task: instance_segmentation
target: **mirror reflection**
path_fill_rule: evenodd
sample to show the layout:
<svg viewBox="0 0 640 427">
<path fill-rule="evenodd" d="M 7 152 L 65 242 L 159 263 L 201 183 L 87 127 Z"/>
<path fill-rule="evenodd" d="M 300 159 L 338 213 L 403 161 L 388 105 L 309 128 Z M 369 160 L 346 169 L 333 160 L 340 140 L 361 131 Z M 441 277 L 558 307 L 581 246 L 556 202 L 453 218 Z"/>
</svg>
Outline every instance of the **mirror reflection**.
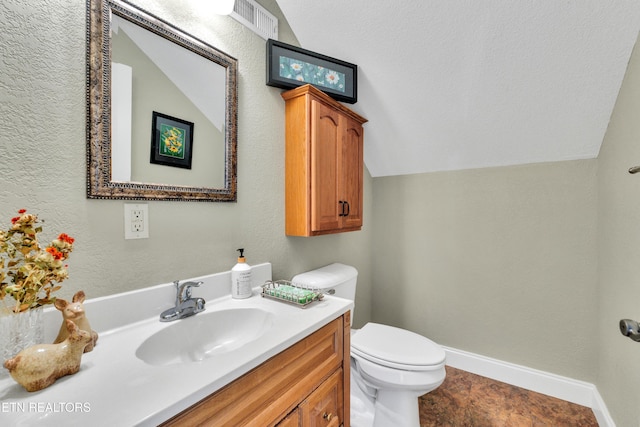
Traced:
<svg viewBox="0 0 640 427">
<path fill-rule="evenodd" d="M 102 9 L 99 0 L 89 0 L 91 9 L 89 52 L 89 106 L 90 112 L 88 157 L 89 161 L 88 197 L 172 200 L 236 201 L 236 60 L 147 13 L 119 0 L 107 1 Z"/>
</svg>

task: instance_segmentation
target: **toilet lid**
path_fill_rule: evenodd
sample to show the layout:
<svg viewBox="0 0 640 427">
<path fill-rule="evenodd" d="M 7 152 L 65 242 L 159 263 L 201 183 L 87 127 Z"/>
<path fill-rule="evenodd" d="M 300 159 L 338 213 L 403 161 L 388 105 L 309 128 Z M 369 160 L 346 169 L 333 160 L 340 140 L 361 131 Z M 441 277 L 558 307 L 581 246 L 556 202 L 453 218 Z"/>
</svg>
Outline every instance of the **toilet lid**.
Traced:
<svg viewBox="0 0 640 427">
<path fill-rule="evenodd" d="M 414 370 L 423 370 L 445 362 L 445 352 L 440 346 L 423 336 L 400 328 L 374 323 L 368 323 L 352 337 L 351 349 L 354 354 L 381 365 L 399 369 Z"/>
</svg>

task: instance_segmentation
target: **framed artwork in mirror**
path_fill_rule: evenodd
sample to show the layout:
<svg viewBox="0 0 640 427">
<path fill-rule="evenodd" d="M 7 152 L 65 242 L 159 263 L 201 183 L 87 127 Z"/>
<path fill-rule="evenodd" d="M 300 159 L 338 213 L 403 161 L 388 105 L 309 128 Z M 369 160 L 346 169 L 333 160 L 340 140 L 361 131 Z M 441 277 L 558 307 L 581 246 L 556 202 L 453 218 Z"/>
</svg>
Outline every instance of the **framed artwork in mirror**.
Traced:
<svg viewBox="0 0 640 427">
<path fill-rule="evenodd" d="M 151 141 L 151 150 L 150 163 L 156 164 L 191 169 L 193 148 L 193 133 L 194 123 L 154 111 L 152 116 Z"/>
<path fill-rule="evenodd" d="M 274 40 L 270 38 L 267 42 L 267 85 L 286 89 L 290 89 L 307 84 L 310 84 L 337 100 L 353 104 L 357 102 L 357 65 Z"/>
</svg>

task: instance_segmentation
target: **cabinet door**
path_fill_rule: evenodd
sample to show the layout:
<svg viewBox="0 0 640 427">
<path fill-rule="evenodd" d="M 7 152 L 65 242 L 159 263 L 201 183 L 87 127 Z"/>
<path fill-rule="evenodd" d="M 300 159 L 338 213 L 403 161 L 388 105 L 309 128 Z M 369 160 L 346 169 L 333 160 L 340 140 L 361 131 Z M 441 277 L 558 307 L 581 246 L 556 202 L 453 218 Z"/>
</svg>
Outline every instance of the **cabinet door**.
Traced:
<svg viewBox="0 0 640 427">
<path fill-rule="evenodd" d="M 277 424 L 276 423 L 276 427 L 300 427 L 300 416 L 299 412 L 300 412 L 298 408 L 297 408 L 292 412 L 285 418 Z"/>
<path fill-rule="evenodd" d="M 341 143 L 340 130 L 340 114 L 334 110 L 315 100 L 311 100 L 311 107 L 311 196 L 311 230 L 315 232 L 339 229 L 340 225 L 341 204 L 339 204 L 339 179 L 338 152 Z"/>
<path fill-rule="evenodd" d="M 341 167 L 341 200 L 346 204 L 344 208 L 344 213 L 342 217 L 342 228 L 347 228 L 362 227 L 362 216 L 363 204 L 362 194 L 363 180 L 363 129 L 361 125 L 352 119 L 344 117 L 344 129 L 342 133 L 341 159 L 339 163 Z"/>
<path fill-rule="evenodd" d="M 337 427 L 342 424 L 343 410 L 343 406 L 342 369 L 338 369 L 312 393 L 299 406 L 303 427 Z"/>
</svg>

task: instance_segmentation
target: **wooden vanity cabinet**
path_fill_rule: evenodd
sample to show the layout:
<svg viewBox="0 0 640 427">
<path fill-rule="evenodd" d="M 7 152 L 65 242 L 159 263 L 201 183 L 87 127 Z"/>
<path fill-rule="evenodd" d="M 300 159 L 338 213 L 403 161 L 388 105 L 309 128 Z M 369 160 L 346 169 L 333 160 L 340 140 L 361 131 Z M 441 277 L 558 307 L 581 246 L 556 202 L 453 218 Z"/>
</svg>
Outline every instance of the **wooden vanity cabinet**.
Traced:
<svg viewBox="0 0 640 427">
<path fill-rule="evenodd" d="M 363 222 L 363 125 L 367 120 L 311 85 L 305 85 L 282 94 L 285 105 L 285 233 L 291 236 L 308 236 L 360 230 Z"/>
<path fill-rule="evenodd" d="M 249 426 L 264 427 L 268 426 L 289 427 L 349 427 L 350 407 L 350 311 L 265 362 L 233 382 L 162 424 L 164 426 Z"/>
</svg>

